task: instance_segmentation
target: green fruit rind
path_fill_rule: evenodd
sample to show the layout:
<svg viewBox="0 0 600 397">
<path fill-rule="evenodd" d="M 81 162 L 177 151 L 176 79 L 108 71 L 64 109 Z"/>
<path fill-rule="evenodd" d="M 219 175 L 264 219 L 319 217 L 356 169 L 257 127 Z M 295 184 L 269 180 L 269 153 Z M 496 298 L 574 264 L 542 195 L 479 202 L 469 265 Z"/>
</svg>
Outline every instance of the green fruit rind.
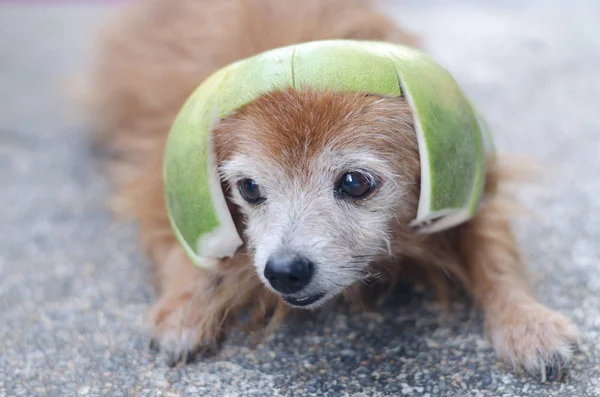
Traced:
<svg viewBox="0 0 600 397">
<path fill-rule="evenodd" d="M 173 123 L 168 139 L 164 159 L 164 181 L 168 215 L 177 238 L 195 265 L 207 268 L 214 266 L 216 259 L 233 255 L 242 244 L 224 197 L 211 145 L 210 131 L 212 126 L 262 95 L 285 88 L 334 90 L 338 92 L 359 92 L 405 98 L 412 109 L 421 159 L 421 189 L 417 215 L 411 225 L 423 233 L 432 233 L 452 227 L 469 220 L 476 212 L 483 193 L 485 152 L 494 149 L 491 134 L 481 115 L 471 104 L 451 75 L 428 56 L 412 48 L 380 42 L 331 40 L 299 44 L 272 50 L 231 64 L 213 74 L 200 85 L 187 101 Z"/>
</svg>

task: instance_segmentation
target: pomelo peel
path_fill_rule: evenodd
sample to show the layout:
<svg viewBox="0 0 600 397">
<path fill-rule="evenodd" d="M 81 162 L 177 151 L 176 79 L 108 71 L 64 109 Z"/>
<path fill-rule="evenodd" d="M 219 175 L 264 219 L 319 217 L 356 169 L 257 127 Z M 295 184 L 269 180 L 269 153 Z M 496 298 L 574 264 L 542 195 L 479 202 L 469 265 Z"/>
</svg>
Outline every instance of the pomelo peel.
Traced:
<svg viewBox="0 0 600 397">
<path fill-rule="evenodd" d="M 417 215 L 411 225 L 422 233 L 431 233 L 450 228 L 468 220 L 475 214 L 482 197 L 485 173 L 485 152 L 493 150 L 493 141 L 484 120 L 449 73 L 429 57 L 416 49 L 388 43 L 344 40 L 331 40 L 305 43 L 275 49 L 231 64 L 210 75 L 190 96 L 177 116 L 170 131 L 165 151 L 163 172 L 167 209 L 172 228 L 188 256 L 196 266 L 207 268 L 214 266 L 219 258 L 232 256 L 242 244 L 224 197 L 211 146 L 210 130 L 213 125 L 263 94 L 290 87 L 300 90 L 306 88 L 375 94 L 405 98 L 412 109 L 421 159 L 421 189 Z"/>
</svg>

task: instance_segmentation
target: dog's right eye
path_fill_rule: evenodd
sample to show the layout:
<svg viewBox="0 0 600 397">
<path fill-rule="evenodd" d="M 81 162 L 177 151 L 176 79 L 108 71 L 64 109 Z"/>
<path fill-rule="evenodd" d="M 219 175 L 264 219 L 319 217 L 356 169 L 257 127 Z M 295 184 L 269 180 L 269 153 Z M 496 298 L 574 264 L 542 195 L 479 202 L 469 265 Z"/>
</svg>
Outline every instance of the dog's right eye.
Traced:
<svg viewBox="0 0 600 397">
<path fill-rule="evenodd" d="M 260 186 L 260 185 L 253 180 L 248 178 L 245 178 L 238 183 L 238 187 L 240 194 L 244 200 L 251 204 L 259 204 L 265 201 L 266 197 L 264 191 Z"/>
</svg>

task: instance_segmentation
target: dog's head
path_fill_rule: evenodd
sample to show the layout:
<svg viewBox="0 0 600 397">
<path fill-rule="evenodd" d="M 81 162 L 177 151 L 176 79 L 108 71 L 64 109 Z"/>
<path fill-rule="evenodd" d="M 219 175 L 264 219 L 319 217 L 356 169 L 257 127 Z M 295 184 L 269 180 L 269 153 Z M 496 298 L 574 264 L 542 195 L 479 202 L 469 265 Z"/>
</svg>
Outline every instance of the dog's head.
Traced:
<svg viewBox="0 0 600 397">
<path fill-rule="evenodd" d="M 239 207 L 244 219 L 244 237 L 258 275 L 266 286 L 280 294 L 290 305 L 309 308 L 316 307 L 340 293 L 347 287 L 369 276 L 369 264 L 380 255 L 388 253 L 393 225 L 407 225 L 415 216 L 418 198 L 420 168 L 418 147 L 409 107 L 402 98 L 390 98 L 374 95 L 312 91 L 298 91 L 290 89 L 261 96 L 217 125 L 213 131 L 213 140 L 222 179 L 228 187 L 229 199 Z"/>
</svg>

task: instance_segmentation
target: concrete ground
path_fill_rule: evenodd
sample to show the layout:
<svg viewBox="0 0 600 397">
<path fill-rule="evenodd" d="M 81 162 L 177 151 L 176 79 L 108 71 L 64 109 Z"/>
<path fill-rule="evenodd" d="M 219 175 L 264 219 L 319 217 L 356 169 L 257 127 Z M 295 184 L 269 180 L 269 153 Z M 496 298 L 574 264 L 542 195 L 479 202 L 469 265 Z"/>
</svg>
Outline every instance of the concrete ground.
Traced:
<svg viewBox="0 0 600 397">
<path fill-rule="evenodd" d="M 92 29 L 109 8 L 67 2 L 62 5 L 0 5 L 0 263 L 0 396 L 250 396 L 572 396 L 583 397 L 600 396 L 600 189 L 600 4 L 595 0 L 535 0 L 483 1 L 387 0 L 384 4 L 390 13 L 423 37 L 428 50 L 456 76 L 490 120 L 501 149 L 534 156 L 554 168 L 545 194 L 527 194 L 527 201 L 540 209 L 539 219 L 517 224 L 520 243 L 533 271 L 539 299 L 568 315 L 581 329 L 586 339 L 565 383 L 540 383 L 538 379 L 514 373 L 498 362 L 483 338 L 479 315 L 470 315 L 460 301 L 451 315 L 446 315 L 433 303 L 430 294 L 408 289 L 395 297 L 382 313 L 353 316 L 341 313 L 288 324 L 280 333 L 255 347 L 240 335 L 233 335 L 219 355 L 182 368 L 172 369 L 147 349 L 148 335 L 141 316 L 155 297 L 149 283 L 149 270 L 138 250 L 131 226 L 115 225 L 104 207 L 107 189 L 85 135 L 85 127 L 69 117 L 67 102 L 61 93 L 63 78 L 84 65 L 89 53 Z"/>
</svg>

